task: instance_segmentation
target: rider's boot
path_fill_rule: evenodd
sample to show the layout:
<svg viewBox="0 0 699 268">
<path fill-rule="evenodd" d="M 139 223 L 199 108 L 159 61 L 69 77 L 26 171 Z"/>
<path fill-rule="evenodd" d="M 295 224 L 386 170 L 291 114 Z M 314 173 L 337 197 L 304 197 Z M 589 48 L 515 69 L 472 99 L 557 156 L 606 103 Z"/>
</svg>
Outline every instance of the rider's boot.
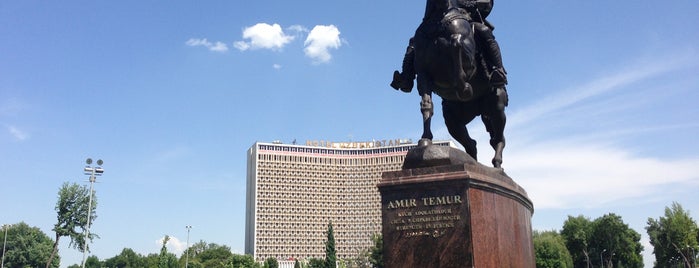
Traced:
<svg viewBox="0 0 699 268">
<path fill-rule="evenodd" d="M 490 68 L 488 75 L 491 85 L 494 89 L 503 88 L 507 85 L 507 73 L 504 69 L 499 45 L 492 33 L 492 29 L 484 24 L 479 23 L 473 25 L 477 35 L 477 38 L 481 39 L 480 43 L 483 47 L 483 53 Z"/>
<path fill-rule="evenodd" d="M 411 38 L 408 46 L 405 53 L 402 65 L 402 72 L 394 71 L 393 75 L 393 79 L 390 86 L 397 90 L 399 89 L 404 92 L 411 92 L 414 85 L 415 74 L 414 65 L 414 52 L 413 39 Z"/>
</svg>

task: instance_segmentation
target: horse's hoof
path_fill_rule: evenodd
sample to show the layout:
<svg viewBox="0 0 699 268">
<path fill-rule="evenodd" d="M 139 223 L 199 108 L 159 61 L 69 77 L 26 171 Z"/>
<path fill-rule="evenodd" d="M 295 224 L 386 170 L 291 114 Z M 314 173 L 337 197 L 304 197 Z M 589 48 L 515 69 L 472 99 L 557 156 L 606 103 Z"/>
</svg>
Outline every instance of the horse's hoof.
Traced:
<svg viewBox="0 0 699 268">
<path fill-rule="evenodd" d="M 502 162 L 503 162 L 502 159 L 500 159 L 494 158 L 492 161 L 493 166 L 496 168 L 501 168 Z"/>
<path fill-rule="evenodd" d="M 418 147 L 423 147 L 427 146 L 432 145 L 432 140 L 423 138 L 424 139 L 420 139 L 418 143 Z"/>
</svg>

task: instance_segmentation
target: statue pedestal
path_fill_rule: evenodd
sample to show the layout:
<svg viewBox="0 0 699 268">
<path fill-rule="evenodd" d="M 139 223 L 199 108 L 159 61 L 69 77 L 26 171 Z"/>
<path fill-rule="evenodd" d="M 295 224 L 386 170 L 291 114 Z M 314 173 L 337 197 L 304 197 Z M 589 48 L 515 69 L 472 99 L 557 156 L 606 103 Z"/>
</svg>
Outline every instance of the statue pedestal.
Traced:
<svg viewBox="0 0 699 268">
<path fill-rule="evenodd" d="M 444 267 L 535 267 L 534 251 L 532 240 L 531 217 L 533 213 L 533 206 L 525 191 L 501 170 L 484 166 L 469 158 L 470 162 L 430 167 L 420 167 L 414 168 L 404 166 L 404 170 L 384 173 L 378 187 L 381 194 L 383 247 L 384 267 L 391 268 L 417 267 L 421 268 Z M 447 147 L 438 150 L 456 150 Z"/>
</svg>

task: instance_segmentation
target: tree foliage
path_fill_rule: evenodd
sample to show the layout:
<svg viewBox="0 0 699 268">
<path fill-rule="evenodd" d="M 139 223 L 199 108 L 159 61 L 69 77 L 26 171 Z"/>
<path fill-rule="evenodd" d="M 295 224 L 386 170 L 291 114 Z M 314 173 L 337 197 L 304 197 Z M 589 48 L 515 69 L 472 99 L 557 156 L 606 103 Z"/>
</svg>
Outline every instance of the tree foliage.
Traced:
<svg viewBox="0 0 699 268">
<path fill-rule="evenodd" d="M 258 268 L 260 266 L 251 255 L 247 255 L 233 254 L 230 247 L 225 245 L 221 245 L 214 243 L 207 243 L 202 240 L 189 247 L 182 255 L 179 260 L 180 267 L 185 267 L 186 257 L 187 252 L 189 251 L 189 262 L 187 266 L 190 268 L 217 268 L 221 267 L 232 268 Z"/>
<path fill-rule="evenodd" d="M 643 267 L 643 260 L 641 254 L 643 247 L 640 243 L 641 235 L 624 223 L 620 216 L 610 213 L 598 218 L 594 222 L 593 239 L 592 244 L 601 255 L 606 267 L 618 266 L 619 267 Z"/>
<path fill-rule="evenodd" d="M 264 268 L 279 268 L 279 264 L 276 258 L 270 257 L 266 259 L 264 263 Z"/>
<path fill-rule="evenodd" d="M 332 222 L 329 222 L 328 226 L 327 235 L 327 239 L 325 247 L 326 254 L 325 261 L 326 268 L 336 268 L 337 261 L 334 234 Z"/>
<path fill-rule="evenodd" d="M 167 234 L 165 236 L 162 241 L 162 246 L 160 252 L 158 256 L 158 268 L 177 268 L 178 266 L 177 260 L 176 256 L 172 253 L 168 253 L 166 245 L 170 238 Z"/>
<path fill-rule="evenodd" d="M 309 259 L 308 260 L 308 268 L 326 268 L 326 263 L 324 260 L 316 258 L 311 258 Z"/>
<path fill-rule="evenodd" d="M 384 267 L 383 262 L 383 242 L 382 235 L 380 234 L 374 234 L 371 238 L 373 245 L 369 250 L 369 261 L 372 266 L 372 268 L 382 268 Z"/>
<path fill-rule="evenodd" d="M 665 207 L 664 217 L 660 217 L 657 219 L 649 218 L 647 222 L 646 230 L 650 238 L 650 242 L 654 248 L 653 252 L 656 259 L 654 267 L 664 267 L 671 263 L 682 263 L 684 267 L 694 267 L 696 260 L 695 252 L 696 254 L 699 250 L 698 238 L 699 234 L 699 228 L 695 220 L 690 217 L 689 212 L 684 210 L 680 204 L 673 202 L 672 207 Z"/>
<path fill-rule="evenodd" d="M 259 267 L 259 264 L 255 262 L 255 261 L 253 257 L 254 256 L 248 255 L 233 254 L 232 259 L 232 267 L 235 268 L 255 268 Z"/>
<path fill-rule="evenodd" d="M 546 231 L 544 232 L 534 231 L 533 236 L 533 241 L 536 258 L 536 268 L 573 268 L 573 260 L 569 252 L 561 235 L 555 231 Z"/>
<path fill-rule="evenodd" d="M 93 222 L 97 215 L 95 211 L 97 202 L 94 192 L 90 193 L 90 190 L 85 186 L 81 186 L 75 183 L 71 183 L 65 182 L 59 189 L 58 196 L 58 200 L 55 207 L 57 214 L 57 222 L 54 226 L 55 238 L 53 251 L 46 265 L 48 267 L 57 251 L 60 237 L 70 237 L 70 246 L 77 249 L 82 252 L 89 250 L 85 238 L 85 234 L 88 224 L 88 210 L 90 199 L 92 193 L 92 212 L 90 213 L 90 222 Z M 89 233 L 88 238 L 91 242 L 93 238 L 98 237 L 95 233 Z"/>
<path fill-rule="evenodd" d="M 93 255 L 92 255 L 88 257 L 87 258 L 85 262 L 85 267 L 88 268 L 101 268 L 104 266 L 103 262 L 101 262 L 97 256 Z"/>
<path fill-rule="evenodd" d="M 581 215 L 577 217 L 568 216 L 568 218 L 564 223 L 563 228 L 561 231 L 561 235 L 564 239 L 567 250 L 568 249 L 573 261 L 575 267 L 591 267 L 591 262 L 589 252 L 593 226 L 592 222 L 587 218 Z"/>
<path fill-rule="evenodd" d="M 37 227 L 31 227 L 23 222 L 11 225 L 5 225 L 0 231 L 0 243 L 5 243 L 4 263 L 5 267 L 44 267 L 52 252 L 54 241 Z M 50 263 L 49 267 L 54 268 L 59 267 L 60 257 L 56 256 Z M 0 250 L 0 259 L 3 253 Z M 7 231 L 7 237 L 5 237 L 5 231 Z"/>
<path fill-rule="evenodd" d="M 146 267 L 144 256 L 141 255 L 129 248 L 124 248 L 119 255 L 117 255 L 104 261 L 104 266 L 112 268 L 127 268 Z"/>
<path fill-rule="evenodd" d="M 574 217 L 570 216 L 566 221 L 561 232 L 567 247 L 573 259 L 575 267 L 597 267 L 601 266 L 600 262 L 604 262 L 606 266 L 631 267 L 643 267 L 643 261 L 640 252 L 644 249 L 640 243 L 641 235 L 624 223 L 620 216 L 610 213 L 591 221 L 587 218 L 583 216 Z"/>
</svg>

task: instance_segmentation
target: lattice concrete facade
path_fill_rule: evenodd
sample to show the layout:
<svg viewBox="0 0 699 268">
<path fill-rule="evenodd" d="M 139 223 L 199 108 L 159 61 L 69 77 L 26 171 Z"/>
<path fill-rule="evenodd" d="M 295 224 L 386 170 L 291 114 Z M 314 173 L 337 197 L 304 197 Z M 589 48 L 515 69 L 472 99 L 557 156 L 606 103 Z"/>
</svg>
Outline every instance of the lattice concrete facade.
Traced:
<svg viewBox="0 0 699 268">
<path fill-rule="evenodd" d="M 377 186 L 383 172 L 400 170 L 407 151 L 417 145 L 390 141 L 388 146 L 386 142 L 352 143 L 325 143 L 315 146 L 294 145 L 274 143 L 256 143 L 248 150 L 245 253 L 253 255 L 256 260 L 261 261 L 269 257 L 285 260 L 292 258 L 324 258 L 327 226 L 332 221 L 338 259 L 356 258 L 358 254 L 372 246 L 371 235 L 381 233 L 381 216 L 380 197 Z M 448 141 L 434 143 L 445 146 L 454 146 Z"/>
</svg>

